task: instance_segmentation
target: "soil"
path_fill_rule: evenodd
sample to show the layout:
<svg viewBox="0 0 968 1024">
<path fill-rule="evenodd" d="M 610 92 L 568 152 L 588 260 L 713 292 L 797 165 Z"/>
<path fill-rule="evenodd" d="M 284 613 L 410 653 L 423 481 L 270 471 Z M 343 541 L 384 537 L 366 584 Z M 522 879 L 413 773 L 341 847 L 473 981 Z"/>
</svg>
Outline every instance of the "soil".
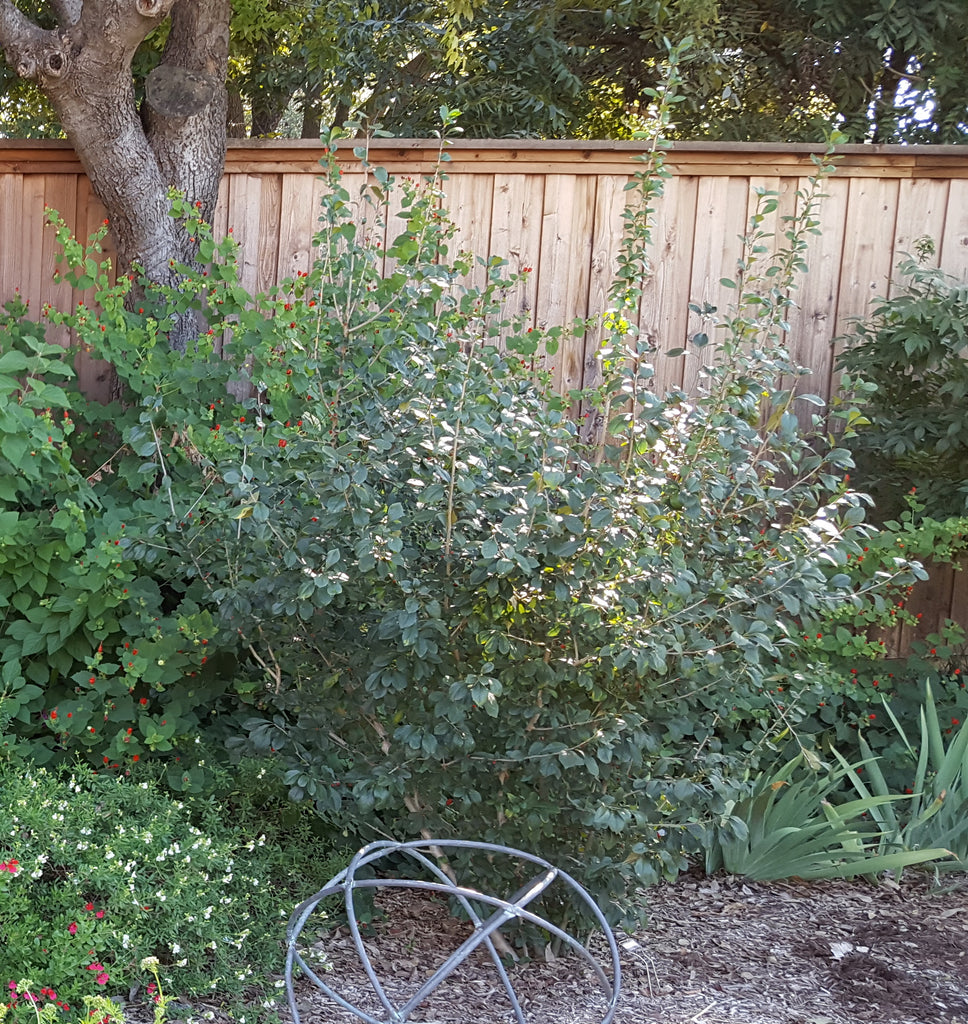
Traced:
<svg viewBox="0 0 968 1024">
<path fill-rule="evenodd" d="M 943 877 L 938 885 L 924 876 L 906 875 L 902 881 L 754 883 L 731 877 L 689 877 L 644 892 L 650 915 L 649 926 L 633 935 L 619 934 L 622 979 L 614 1024 L 968 1024 L 968 876 Z M 432 894 L 407 890 L 380 890 L 376 900 L 385 916 L 371 927 L 365 948 L 394 1005 L 400 1006 L 469 933 L 470 926 L 451 917 L 445 904 Z M 528 1024 L 601 1024 L 608 1005 L 595 978 L 576 955 L 511 964 L 508 971 Z M 415 1024 L 511 1024 L 516 1020 L 492 961 L 481 951 L 460 967 L 408 1018 Z M 315 948 L 332 966 L 318 975 L 329 986 L 382 1022 L 395 1021 L 377 1000 L 346 929 L 315 934 Z M 302 1024 L 356 1024 L 360 1020 L 302 977 L 297 985 L 297 1007 Z M 590 945 L 604 968 L 611 962 L 602 937 Z"/>
</svg>

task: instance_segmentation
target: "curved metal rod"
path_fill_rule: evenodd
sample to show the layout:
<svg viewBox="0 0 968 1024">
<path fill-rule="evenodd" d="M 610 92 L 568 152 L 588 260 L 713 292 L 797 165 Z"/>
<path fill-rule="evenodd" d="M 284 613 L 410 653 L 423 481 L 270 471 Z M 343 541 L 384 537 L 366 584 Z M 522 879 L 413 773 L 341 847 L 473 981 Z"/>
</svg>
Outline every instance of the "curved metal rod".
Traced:
<svg viewBox="0 0 968 1024">
<path fill-rule="evenodd" d="M 320 990 L 369 1024 L 397 1024 L 404 1021 L 479 945 L 485 945 L 500 977 L 518 1024 L 525 1024 L 523 1012 L 506 970 L 490 936 L 508 921 L 517 918 L 529 922 L 554 935 L 580 954 L 593 971 L 609 1003 L 602 1024 L 611 1024 L 615 1016 L 621 983 L 620 958 L 615 938 L 600 908 L 573 877 L 538 856 L 517 849 L 479 841 L 425 839 L 402 843 L 382 840 L 359 849 L 347 868 L 337 874 L 324 888 L 295 908 L 287 927 L 286 989 L 295 1024 L 301 1024 L 293 988 L 293 964 L 297 964 Z M 474 933 L 466 939 L 400 1009 L 394 1006 L 376 976 L 356 920 L 353 890 L 383 888 L 417 889 L 445 894 L 457 900 L 474 926 Z M 389 1015 L 389 1021 L 380 1021 L 356 1007 L 326 985 L 296 950 L 296 939 L 321 901 L 342 892 L 347 907 L 348 922 L 360 960 L 375 993 Z M 492 896 L 454 882 L 427 853 L 436 857 L 439 849 L 477 850 L 501 854 L 538 865 L 544 870 L 509 899 Z M 611 956 L 613 976 L 611 982 L 586 947 L 567 932 L 525 908 L 556 880 L 561 879 L 590 910 L 606 937 Z M 393 853 L 407 854 L 440 881 L 434 882 L 415 879 L 357 879 L 356 871 Z M 472 904 L 480 903 L 496 908 L 485 922 Z"/>
<path fill-rule="evenodd" d="M 482 928 L 482 920 L 471 902 L 461 893 L 455 891 L 455 883 L 436 861 L 424 856 L 419 845 L 407 844 L 411 847 L 404 851 L 436 877 L 447 887 L 449 895 L 457 899 L 476 928 Z M 489 932 L 484 937 L 484 942 L 512 1008 L 517 1024 L 526 1024 L 523 1012 L 504 964 L 494 945 Z M 381 841 L 361 850 L 358 855 L 363 863 L 369 864 L 396 850 L 398 844 Z M 363 854 L 377 846 L 381 848 L 379 852 L 373 852 L 364 859 Z M 352 861 L 348 872 L 352 872 L 355 866 Z M 352 906 L 352 897 L 348 901 Z M 362 884 L 358 879 L 356 885 Z"/>
</svg>

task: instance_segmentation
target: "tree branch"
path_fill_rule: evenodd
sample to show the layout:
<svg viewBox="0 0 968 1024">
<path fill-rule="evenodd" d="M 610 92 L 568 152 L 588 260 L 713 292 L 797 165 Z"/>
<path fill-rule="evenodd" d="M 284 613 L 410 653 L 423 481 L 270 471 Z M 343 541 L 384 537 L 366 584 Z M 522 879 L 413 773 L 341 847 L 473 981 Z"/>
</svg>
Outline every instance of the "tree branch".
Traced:
<svg viewBox="0 0 968 1024">
<path fill-rule="evenodd" d="M 56 33 L 43 30 L 16 8 L 11 0 L 0 0 L 0 45 L 8 62 L 16 71 L 19 76 L 25 78 L 36 79 L 40 77 L 40 70 L 43 65 L 43 54 L 47 44 L 52 43 L 56 40 Z"/>
<path fill-rule="evenodd" d="M 77 33 L 87 48 L 98 51 L 114 64 L 122 60 L 130 61 L 137 48 L 152 29 L 170 13 L 178 0 L 82 0 L 80 14 L 76 24 Z M 76 3 L 78 0 L 63 0 L 67 3 Z"/>
<path fill-rule="evenodd" d="M 50 4 L 54 11 L 58 25 L 63 28 L 69 28 L 76 24 L 80 17 L 83 6 L 83 0 L 50 0 Z"/>
<path fill-rule="evenodd" d="M 171 26 L 162 59 L 154 75 L 170 87 L 167 103 L 156 103 L 150 90 L 144 116 L 149 143 L 157 155 L 163 177 L 167 184 L 197 197 L 202 203 L 200 212 L 209 219 L 214 211 L 224 160 L 227 103 L 226 74 L 229 46 L 230 0 L 206 0 L 205 4 L 190 0 L 176 0 L 172 12 Z M 178 106 L 178 91 L 183 92 L 184 106 Z"/>
</svg>

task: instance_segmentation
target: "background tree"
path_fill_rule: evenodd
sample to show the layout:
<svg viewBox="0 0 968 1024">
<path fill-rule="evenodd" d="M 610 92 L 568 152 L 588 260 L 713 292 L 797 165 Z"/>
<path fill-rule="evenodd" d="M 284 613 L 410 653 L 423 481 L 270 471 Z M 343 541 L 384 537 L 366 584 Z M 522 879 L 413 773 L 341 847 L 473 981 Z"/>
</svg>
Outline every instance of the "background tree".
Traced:
<svg viewBox="0 0 968 1024">
<path fill-rule="evenodd" d="M 683 67 L 683 96 L 675 129 L 679 137 L 743 140 L 816 141 L 836 127 L 855 142 L 957 142 L 966 139 L 968 72 L 962 57 L 968 45 L 968 7 L 959 0 L 863 0 L 849 4 L 825 0 L 596 0 L 573 6 L 561 0 L 476 0 L 472 3 L 458 0 L 387 0 L 379 4 L 321 3 L 317 0 L 247 0 L 236 4 L 231 78 L 248 113 L 251 134 L 317 135 L 320 124 L 364 117 L 399 135 L 423 136 L 436 129 L 440 103 L 461 109 L 464 132 L 477 137 L 627 137 L 650 119 L 650 89 L 658 85 L 666 39 L 694 38 L 692 54 Z"/>
<path fill-rule="evenodd" d="M 852 142 L 964 142 L 968 136 L 968 6 L 961 0 L 643 0 L 590 0 L 578 6 L 559 0 L 384 0 L 380 4 L 333 0 L 222 0 L 197 5 L 184 0 L 0 0 L 0 43 L 9 63 L 0 69 L 0 135 L 69 135 L 111 216 L 122 265 L 140 261 L 154 279 L 165 280 L 171 260 L 191 260 L 191 243 L 167 217 L 169 187 L 175 186 L 209 213 L 216 199 L 226 135 L 318 135 L 322 125 L 362 119 L 399 135 L 422 136 L 436 130 L 440 104 L 461 110 L 465 134 L 480 137 L 627 137 L 650 120 L 650 91 L 658 84 L 666 39 L 694 38 L 692 55 L 685 63 L 675 133 L 680 138 L 813 141 L 837 126 Z"/>
</svg>

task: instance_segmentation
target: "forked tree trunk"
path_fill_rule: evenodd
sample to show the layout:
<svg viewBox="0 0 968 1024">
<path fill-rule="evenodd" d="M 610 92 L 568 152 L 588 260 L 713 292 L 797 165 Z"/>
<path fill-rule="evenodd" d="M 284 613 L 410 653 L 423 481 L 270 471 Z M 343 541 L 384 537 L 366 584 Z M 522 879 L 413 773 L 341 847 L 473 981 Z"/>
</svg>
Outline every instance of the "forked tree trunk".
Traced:
<svg viewBox="0 0 968 1024">
<path fill-rule="evenodd" d="M 11 0 L 0 0 L 0 43 L 8 60 L 21 76 L 35 80 L 49 98 L 90 179 L 92 188 L 107 210 L 118 255 L 119 273 L 141 266 L 149 280 L 170 285 L 178 284 L 173 263 L 191 264 L 197 256 L 197 246 L 170 216 L 169 190 L 177 189 L 208 218 L 214 210 L 225 159 L 226 119 L 226 73 L 231 12 L 230 0 L 53 0 L 47 5 L 58 23 L 54 30 L 42 29 L 15 8 Z M 168 16 L 172 22 L 160 66 L 148 77 L 146 109 L 141 113 L 136 105 L 131 63 L 136 50 L 148 34 Z M 171 334 L 172 346 L 183 350 L 196 325 L 183 318 Z"/>
</svg>

